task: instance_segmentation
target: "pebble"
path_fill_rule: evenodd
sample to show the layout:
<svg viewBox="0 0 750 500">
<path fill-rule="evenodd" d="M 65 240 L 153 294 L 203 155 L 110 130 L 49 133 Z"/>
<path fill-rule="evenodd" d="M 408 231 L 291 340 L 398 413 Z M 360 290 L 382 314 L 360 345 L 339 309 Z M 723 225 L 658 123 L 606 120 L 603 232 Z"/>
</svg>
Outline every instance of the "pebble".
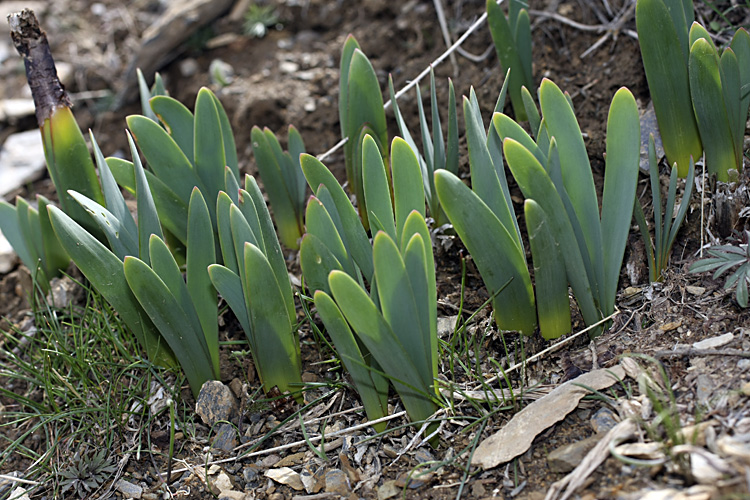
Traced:
<svg viewBox="0 0 750 500">
<path fill-rule="evenodd" d="M 557 473 L 566 473 L 571 471 L 578 466 L 587 453 L 599 442 L 601 436 L 592 436 L 586 439 L 565 445 L 554 450 L 548 455 L 547 460 L 550 471 Z"/>
<path fill-rule="evenodd" d="M 243 469 L 243 477 L 246 483 L 251 483 L 257 480 L 259 476 L 261 470 L 260 466 L 255 464 L 251 464 Z"/>
<path fill-rule="evenodd" d="M 196 59 L 192 58 L 188 58 L 183 60 L 179 64 L 179 69 L 181 76 L 187 78 L 192 76 L 196 74 L 200 69 L 199 64 Z"/>
<path fill-rule="evenodd" d="M 295 471 L 287 467 L 281 467 L 283 468 L 271 469 L 265 472 L 265 476 L 278 483 L 286 485 L 296 490 L 302 490 L 305 488 L 299 474 Z"/>
<path fill-rule="evenodd" d="M 325 489 L 326 493 L 334 493 L 344 497 L 348 496 L 350 489 L 347 477 L 345 473 L 338 469 L 332 469 L 325 473 Z"/>
<path fill-rule="evenodd" d="M 200 391 L 196 407 L 196 413 L 201 416 L 202 421 L 207 425 L 211 426 L 220 421 L 231 421 L 236 417 L 238 410 L 238 404 L 230 388 L 219 381 L 212 380 L 204 383 Z"/>
<path fill-rule="evenodd" d="M 400 493 L 401 489 L 397 487 L 394 480 L 385 481 L 383 485 L 379 486 L 377 492 L 378 500 L 386 500 L 396 496 Z"/>
<path fill-rule="evenodd" d="M 617 420 L 613 411 L 608 408 L 601 408 L 590 418 L 590 423 L 595 433 L 606 432 L 618 424 Z"/>
<path fill-rule="evenodd" d="M 125 498 L 129 498 L 138 499 L 142 498 L 143 492 L 143 488 L 135 484 L 122 479 L 120 479 L 116 484 L 116 489 L 122 493 Z"/>
<path fill-rule="evenodd" d="M 231 452 L 237 445 L 236 433 L 233 425 L 228 423 L 224 423 L 219 425 L 212 443 L 212 447 L 227 452 Z"/>
</svg>

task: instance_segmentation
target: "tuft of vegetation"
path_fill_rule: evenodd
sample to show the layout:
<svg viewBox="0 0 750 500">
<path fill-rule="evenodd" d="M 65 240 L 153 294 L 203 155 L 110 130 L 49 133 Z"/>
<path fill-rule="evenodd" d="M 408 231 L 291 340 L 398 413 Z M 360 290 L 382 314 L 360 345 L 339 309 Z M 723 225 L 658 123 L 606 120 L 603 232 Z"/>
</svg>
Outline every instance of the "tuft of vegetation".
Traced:
<svg viewBox="0 0 750 500">
<path fill-rule="evenodd" d="M 744 308 L 748 308 L 748 287 L 750 280 L 750 231 L 745 231 L 741 237 L 734 238 L 734 244 L 712 246 L 707 250 L 710 257 L 699 260 L 691 265 L 690 272 L 695 273 L 714 271 L 713 280 L 718 278 L 733 268 L 738 267 L 733 273 L 726 278 L 724 288 L 728 290 L 736 286 L 735 296 L 738 304 Z"/>
</svg>

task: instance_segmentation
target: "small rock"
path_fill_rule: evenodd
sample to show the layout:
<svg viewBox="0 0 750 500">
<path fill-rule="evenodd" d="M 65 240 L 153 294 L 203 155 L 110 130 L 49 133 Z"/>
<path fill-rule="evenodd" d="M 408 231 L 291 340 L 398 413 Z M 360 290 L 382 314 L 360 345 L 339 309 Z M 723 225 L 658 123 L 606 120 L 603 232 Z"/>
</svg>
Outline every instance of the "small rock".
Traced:
<svg viewBox="0 0 750 500">
<path fill-rule="evenodd" d="M 377 492 L 378 500 L 386 500 L 396 496 L 400 493 L 401 489 L 397 487 L 394 480 L 388 480 L 390 481 L 385 481 L 383 485 L 379 486 Z"/>
<path fill-rule="evenodd" d="M 618 424 L 614 412 L 608 408 L 600 408 L 593 416 L 590 420 L 590 423 L 595 433 L 606 432 Z"/>
<path fill-rule="evenodd" d="M 300 66 L 296 63 L 289 61 L 282 61 L 279 65 L 279 70 L 283 73 L 294 73 L 298 71 Z"/>
<path fill-rule="evenodd" d="M 227 452 L 231 452 L 237 445 L 236 433 L 233 425 L 228 423 L 224 423 L 219 425 L 212 443 L 212 447 Z"/>
<path fill-rule="evenodd" d="M 306 452 L 298 452 L 284 457 L 275 464 L 276 467 L 287 467 L 302 464 L 305 460 Z"/>
<path fill-rule="evenodd" d="M 122 479 L 119 479 L 116 484 L 116 489 L 123 494 L 124 498 L 129 498 L 138 499 L 142 498 L 143 488 L 140 486 Z"/>
<path fill-rule="evenodd" d="M 12 247 L 3 234 L 0 231 L 0 274 L 7 274 L 14 268 L 16 260 L 16 255 Z"/>
<path fill-rule="evenodd" d="M 750 382 L 746 382 L 741 386 L 740 390 L 742 394 L 746 396 L 750 396 Z"/>
<path fill-rule="evenodd" d="M 437 321 L 437 334 L 439 338 L 443 338 L 450 335 L 454 332 L 458 318 L 457 314 L 452 316 L 439 317 Z"/>
<path fill-rule="evenodd" d="M 219 381 L 213 380 L 204 383 L 200 391 L 196 405 L 196 413 L 201 416 L 202 421 L 207 425 L 211 426 L 220 421 L 231 421 L 236 417 L 238 410 L 238 404 L 232 393 L 231 389 Z"/>
<path fill-rule="evenodd" d="M 9 498 L 11 498 L 15 500 L 30 500 L 30 498 L 27 493 L 25 489 L 19 486 L 12 490 L 12 491 Z"/>
<path fill-rule="evenodd" d="M 476 481 L 472 483 L 471 492 L 472 490 L 472 496 L 475 498 L 481 498 L 485 496 L 487 492 L 485 487 L 483 483 L 478 481 Z"/>
<path fill-rule="evenodd" d="M 33 99 L 23 98 L 17 99 L 5 99 L 0 102 L 0 121 L 8 121 L 12 122 L 25 117 L 34 115 L 35 111 L 35 107 Z"/>
<path fill-rule="evenodd" d="M 299 491 L 304 489 L 304 485 L 298 473 L 287 467 L 272 469 L 266 471 L 265 476 L 276 482 L 289 486 L 294 489 Z"/>
<path fill-rule="evenodd" d="M 691 294 L 696 296 L 700 296 L 704 293 L 706 289 L 704 287 L 696 286 L 686 286 L 686 290 Z"/>
<path fill-rule="evenodd" d="M 260 470 L 261 470 L 259 466 L 255 464 L 251 464 L 243 469 L 243 477 L 246 483 L 251 483 L 257 480 L 259 476 Z"/>
<path fill-rule="evenodd" d="M 179 70 L 182 77 L 188 78 L 196 74 L 200 69 L 200 67 L 196 59 L 192 58 L 188 58 L 183 60 L 179 63 Z"/>
<path fill-rule="evenodd" d="M 587 453 L 599 442 L 602 436 L 591 436 L 589 438 L 566 445 L 556 449 L 549 453 L 547 460 L 550 471 L 557 473 L 566 473 L 571 471 L 578 466 Z"/>
<path fill-rule="evenodd" d="M 725 334 L 715 337 L 707 339 L 694 343 L 693 347 L 697 349 L 712 349 L 720 347 L 725 345 L 732 341 L 734 337 L 733 333 L 730 332 Z"/>
<path fill-rule="evenodd" d="M 212 486 L 216 487 L 221 492 L 229 491 L 234 489 L 234 485 L 231 479 L 225 472 L 220 472 L 217 476 L 212 482 Z"/>
<path fill-rule="evenodd" d="M 305 490 L 308 494 L 315 494 L 321 491 L 325 485 L 325 471 L 323 467 L 320 467 L 317 471 L 313 472 L 307 465 L 300 473 L 300 477 L 303 483 Z"/>
<path fill-rule="evenodd" d="M 344 497 L 348 496 L 350 489 L 347 476 L 344 472 L 338 469 L 332 469 L 325 473 L 325 491 L 328 493 L 334 493 Z"/>
<path fill-rule="evenodd" d="M 242 383 L 239 378 L 235 377 L 229 384 L 229 386 L 232 391 L 234 395 L 238 400 L 242 398 L 243 394 Z"/>
<path fill-rule="evenodd" d="M 714 384 L 712 380 L 708 375 L 704 374 L 700 374 L 697 378 L 696 383 L 696 397 L 699 403 L 706 406 L 708 402 L 714 391 Z"/>
<path fill-rule="evenodd" d="M 46 163 L 40 130 L 36 129 L 9 135 L 0 151 L 0 198 L 42 175 L 46 167 Z"/>
</svg>

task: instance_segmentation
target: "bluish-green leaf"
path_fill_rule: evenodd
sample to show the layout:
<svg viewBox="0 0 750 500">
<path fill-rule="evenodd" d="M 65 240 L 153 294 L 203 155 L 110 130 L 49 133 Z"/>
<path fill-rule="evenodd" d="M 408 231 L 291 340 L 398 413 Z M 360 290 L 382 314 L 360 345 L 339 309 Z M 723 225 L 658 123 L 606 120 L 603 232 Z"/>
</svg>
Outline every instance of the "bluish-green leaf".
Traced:
<svg viewBox="0 0 750 500">
<path fill-rule="evenodd" d="M 154 113 L 166 127 L 169 134 L 192 164 L 194 160 L 194 118 L 192 112 L 185 106 L 177 100 L 171 97 L 165 96 L 156 96 L 150 99 L 150 106 Z"/>
<path fill-rule="evenodd" d="M 224 168 L 227 164 L 222 133 L 222 129 L 216 104 L 213 94 L 208 88 L 202 87 L 198 93 L 195 105 L 194 138 L 194 153 L 195 171 L 205 187 L 204 192 L 213 198 L 223 187 Z"/>
<path fill-rule="evenodd" d="M 367 209 L 369 210 L 368 218 L 371 214 L 385 226 L 381 227 L 392 239 L 396 240 L 396 229 L 394 221 L 393 207 L 387 175 L 380 151 L 374 139 L 369 135 L 364 137 L 363 144 L 363 179 L 364 191 Z"/>
<path fill-rule="evenodd" d="M 243 290 L 241 280 L 239 276 L 226 267 L 218 264 L 212 264 L 208 269 L 209 275 L 214 286 L 218 292 L 227 303 L 245 332 L 249 340 L 254 337 L 251 327 Z M 256 354 L 254 343 L 251 343 L 252 353 L 254 357 Z"/>
</svg>

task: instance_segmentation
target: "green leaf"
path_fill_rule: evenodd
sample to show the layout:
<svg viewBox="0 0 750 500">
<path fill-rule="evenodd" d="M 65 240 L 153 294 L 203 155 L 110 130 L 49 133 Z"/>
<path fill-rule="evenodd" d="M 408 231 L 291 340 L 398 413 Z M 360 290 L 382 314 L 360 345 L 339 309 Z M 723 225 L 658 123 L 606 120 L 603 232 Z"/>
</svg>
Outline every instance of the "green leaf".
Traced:
<svg viewBox="0 0 750 500">
<path fill-rule="evenodd" d="M 320 242 L 324 244 L 335 259 L 338 264 L 336 268 L 344 270 L 353 277 L 356 277 L 356 272 L 335 225 L 324 205 L 316 197 L 311 197 L 309 201 L 306 213 L 307 229 L 307 234 L 315 236 Z M 328 269 L 324 273 L 323 280 L 327 286 Z M 312 269 L 313 261 L 308 261 L 308 270 Z M 327 291 L 327 287 L 322 289 Z"/>
<path fill-rule="evenodd" d="M 514 37 L 514 33 L 500 6 L 493 0 L 487 0 L 486 7 L 490 31 L 495 47 L 498 58 L 506 70 L 511 69 L 509 89 L 514 112 L 518 121 L 527 121 L 526 114 L 520 92 L 522 86 L 531 87 L 530 81 L 526 81 L 525 75 L 527 64 L 522 63 L 517 46 L 520 42 L 531 42 L 525 33 L 518 42 Z M 530 53 L 530 47 L 522 49 L 525 55 Z"/>
<path fill-rule="evenodd" d="M 665 151 L 669 165 L 677 163 L 681 177 L 685 176 L 688 170 L 690 157 L 697 158 L 701 156 L 703 148 L 690 99 L 690 88 L 687 65 L 689 48 L 687 44 L 687 24 L 675 26 L 673 18 L 662 0 L 638 0 L 636 7 L 636 22 L 643 63 Z M 677 10 L 673 8 L 672 12 L 676 14 Z M 681 0 L 671 0 L 676 3 Z"/>
<path fill-rule="evenodd" d="M 149 100 L 151 96 L 150 90 L 143 74 L 140 68 L 136 68 L 136 72 L 137 76 L 139 91 L 141 106 L 143 115 L 152 120 L 156 121 L 157 117 L 151 109 L 149 105 Z"/>
<path fill-rule="evenodd" d="M 49 206 L 48 210 L 51 224 L 60 243 L 83 274 L 115 310 L 135 335 L 141 345 L 146 351 L 149 360 L 158 365 L 169 367 L 176 366 L 177 362 L 174 354 L 161 338 L 157 330 L 128 286 L 123 269 L 123 263 L 107 248 L 57 207 Z"/>
<path fill-rule="evenodd" d="M 433 381 L 437 374 L 432 368 L 437 368 L 437 351 L 436 330 L 432 329 L 432 317 L 436 318 L 437 312 L 436 308 L 432 308 L 430 293 L 433 289 L 429 284 L 425 260 L 426 246 L 425 242 L 420 234 L 414 234 L 405 244 L 406 248 L 403 252 L 404 265 L 416 307 L 417 315 L 421 329 L 411 331 L 411 335 L 415 336 L 421 331 L 421 342 L 424 348 L 424 357 L 428 364 L 428 370 L 426 374 L 431 385 Z M 383 285 L 381 280 L 378 285 Z"/>
<path fill-rule="evenodd" d="M 137 205 L 139 256 L 146 264 L 150 263 L 148 251 L 150 236 L 154 234 L 163 239 L 163 235 L 158 215 L 153 198 L 151 194 L 139 156 L 132 137 L 128 133 L 128 139 L 134 164 L 135 184 L 135 193 Z"/>
<path fill-rule="evenodd" d="M 52 205 L 48 199 L 41 195 L 37 195 L 39 222 L 41 232 L 42 240 L 43 261 L 45 262 L 45 272 L 49 278 L 59 275 L 61 270 L 66 270 L 70 261 L 70 257 L 60 245 L 55 234 L 50 221 L 47 207 Z"/>
<path fill-rule="evenodd" d="M 412 211 L 417 210 L 424 218 L 425 214 L 425 197 L 421 174 L 418 160 L 414 152 L 405 140 L 397 137 L 393 141 L 391 147 L 391 164 L 393 179 L 394 202 L 395 214 L 396 241 L 400 244 L 402 242 L 404 225 L 407 218 Z"/>
<path fill-rule="evenodd" d="M 348 251 L 368 281 L 372 280 L 373 273 L 372 256 L 372 249 L 366 232 L 357 214 L 348 197 L 328 168 L 313 156 L 305 154 L 301 156 L 301 165 L 309 186 L 314 192 L 318 192 L 320 185 L 324 185 L 334 202 L 343 229 L 341 236 Z"/>
<path fill-rule="evenodd" d="M 487 206 L 491 209 L 493 213 L 512 237 L 517 247 L 521 249 L 520 234 L 516 231 L 517 225 L 515 214 L 511 211 L 510 200 L 505 197 L 503 189 L 486 144 L 486 138 L 480 116 L 476 116 L 469 101 L 464 97 L 464 111 L 472 184 L 472 189 Z"/>
<path fill-rule="evenodd" d="M 349 128 L 348 116 L 349 112 L 348 103 L 349 86 L 348 84 L 351 62 L 355 49 L 361 48 L 355 38 L 350 34 L 346 39 L 342 52 L 340 64 L 339 103 L 339 119 L 342 138 L 350 137 L 352 132 Z M 346 159 L 347 177 L 349 177 L 351 160 L 348 156 Z M 345 155 L 346 153 L 350 149 L 345 146 Z"/>
<path fill-rule="evenodd" d="M 176 193 L 187 207 L 193 187 L 197 186 L 205 192 L 204 184 L 199 178 L 191 162 L 183 152 L 173 138 L 169 136 L 163 128 L 153 121 L 143 116 L 131 115 L 126 118 L 128 126 L 134 137 L 150 168 L 157 177 L 169 183 L 169 188 Z M 114 166 L 110 162 L 110 167 Z"/>
<path fill-rule="evenodd" d="M 540 331 L 543 337 L 548 340 L 557 338 L 571 331 L 571 323 L 570 306 L 568 294 L 568 283 L 565 270 L 565 264 L 556 242 L 552 235 L 548 218 L 541 207 L 533 200 L 526 200 L 524 204 L 524 211 L 533 261 L 536 290 L 536 304 Z"/>
<path fill-rule="evenodd" d="M 245 282 L 243 286 L 258 355 L 255 361 L 265 392 L 276 386 L 282 392 L 295 391 L 301 383 L 300 347 L 292 323 L 294 316 L 290 316 L 280 285 L 268 260 L 259 248 L 249 242 L 244 247 Z"/>
<path fill-rule="evenodd" d="M 211 281 L 218 292 L 227 303 L 245 332 L 248 339 L 253 338 L 253 333 L 242 287 L 242 282 L 239 276 L 226 267 L 218 264 L 213 264 L 208 267 L 208 271 Z M 250 343 L 254 358 L 257 354 L 254 343 Z"/>
<path fill-rule="evenodd" d="M 334 298 L 349 323 L 384 371 L 391 379 L 394 386 L 401 397 L 410 419 L 419 421 L 429 418 L 437 408 L 431 397 L 429 387 L 423 385 L 422 377 L 418 369 L 413 363 L 411 357 L 366 292 L 347 274 L 339 271 L 333 271 L 329 277 L 329 284 Z"/>
<path fill-rule="evenodd" d="M 504 142 L 504 150 L 508 165 L 525 198 L 536 201 L 548 217 L 552 234 L 559 246 L 565 262 L 568 278 L 579 305 L 586 324 L 593 324 L 601 319 L 601 315 L 594 302 L 591 280 L 586 271 L 581 249 L 578 245 L 572 225 L 562 201 L 550 177 L 532 154 L 519 143 L 507 138 Z"/>
<path fill-rule="evenodd" d="M 138 241 L 129 234 L 119 219 L 105 208 L 81 194 L 73 191 L 68 194 L 85 209 L 97 224 L 104 234 L 107 239 L 110 248 L 117 257 L 122 260 L 128 255 L 135 256 L 139 256 L 139 250 Z"/>
<path fill-rule="evenodd" d="M 127 239 L 133 241 L 137 240 L 138 231 L 134 220 L 111 171 L 106 162 L 92 132 L 90 132 L 90 136 L 99 173 L 106 208 L 119 220 L 122 226 L 122 230 L 127 233 Z"/>
<path fill-rule="evenodd" d="M 425 325 L 418 310 L 414 292 L 404 262 L 396 244 L 390 236 L 383 232 L 379 232 L 374 238 L 373 253 L 375 271 L 382 314 L 394 333 L 398 337 L 406 352 L 410 354 L 412 363 L 416 368 L 421 378 L 424 386 L 431 387 L 434 383 L 432 379 L 429 332 L 425 331 Z M 415 272 L 424 272 L 424 267 L 420 266 Z"/>
<path fill-rule="evenodd" d="M 716 174 L 719 181 L 727 182 L 729 179 L 728 170 L 737 168 L 729 120 L 724 102 L 719 66 L 719 59 L 714 49 L 705 39 L 700 38 L 692 45 L 690 53 L 690 82 L 694 109 L 705 150 L 707 168 L 710 173 Z"/>
<path fill-rule="evenodd" d="M 505 140 L 507 138 L 511 138 L 520 143 L 533 154 L 541 164 L 547 168 L 547 157 L 546 152 L 543 152 L 537 144 L 519 124 L 508 116 L 501 113 L 494 113 L 492 123 L 501 140 Z"/>
<path fill-rule="evenodd" d="M 632 94 L 626 88 L 621 88 L 614 96 L 610 108 L 607 125 L 606 156 L 604 187 L 602 203 L 601 228 L 604 264 L 603 298 L 599 301 L 604 315 L 608 316 L 613 313 L 620 272 L 632 218 L 631 209 L 635 199 L 640 157 L 640 130 L 639 115 L 636 102 Z"/>
<path fill-rule="evenodd" d="M 293 293 L 285 260 L 267 207 L 262 194 L 254 178 L 246 174 L 245 181 L 245 188 L 258 214 L 263 244 L 262 252 L 267 259 L 275 275 L 287 308 L 289 318 L 295 318 L 295 310 Z M 247 196 L 241 193 L 240 203 L 247 202 Z"/>
<path fill-rule="evenodd" d="M 169 134 L 190 162 L 194 163 L 194 118 L 192 112 L 178 100 L 168 96 L 156 96 L 150 99 L 150 107 L 158 118 L 165 126 Z"/>
<path fill-rule="evenodd" d="M 213 198 L 223 187 L 224 168 L 227 163 L 225 154 L 223 134 L 215 99 L 213 93 L 207 88 L 203 86 L 198 93 L 195 105 L 194 138 L 194 153 L 195 171 L 205 187 L 202 191 Z"/>
<path fill-rule="evenodd" d="M 145 174 L 158 215 L 163 228 L 171 233 L 184 245 L 187 241 L 187 219 L 188 205 L 164 182 L 159 179 L 151 172 L 145 170 Z M 135 196 L 135 168 L 132 162 L 117 158 L 106 158 L 106 162 L 118 184 Z"/>
<path fill-rule="evenodd" d="M 293 162 L 295 178 L 296 194 L 292 194 L 295 205 L 295 211 L 301 213 L 305 204 L 307 186 L 305 177 L 301 169 L 300 160 L 301 154 L 305 153 L 305 146 L 301 135 L 297 129 L 293 126 L 289 124 L 288 131 L 288 150 Z"/>
<path fill-rule="evenodd" d="M 495 319 L 499 327 L 504 330 L 516 330 L 528 335 L 532 334 L 536 325 L 536 317 L 533 292 L 524 256 L 510 232 L 506 229 L 486 204 L 453 174 L 439 171 L 435 173 L 435 182 L 438 195 L 445 211 L 475 262 L 490 295 L 496 295 L 493 304 Z"/>
<path fill-rule="evenodd" d="M 363 138 L 363 182 L 366 205 L 369 211 L 368 218 L 372 215 L 384 225 L 383 229 L 392 239 L 396 240 L 396 230 L 389 185 L 384 163 L 377 145 L 374 139 L 368 135 Z"/>
<path fill-rule="evenodd" d="M 279 236 L 283 244 L 291 249 L 299 248 L 299 239 L 302 233 L 301 211 L 299 215 L 295 210 L 295 203 L 293 196 L 297 196 L 296 173 L 287 171 L 284 164 L 280 146 L 277 139 L 270 130 L 262 131 L 257 127 L 253 127 L 251 134 L 252 147 L 258 169 L 269 196 L 270 202 L 274 209 L 274 216 L 279 232 Z M 278 154 L 274 154 L 274 145 L 278 150 Z"/>
<path fill-rule="evenodd" d="M 550 138 L 556 138 L 563 183 L 581 227 L 590 261 L 593 265 L 594 272 L 592 288 L 604 283 L 604 265 L 599 210 L 599 206 L 588 156 L 575 115 L 564 94 L 552 81 L 544 79 L 540 87 L 540 104 Z M 541 204 L 541 200 L 533 196 L 525 196 L 534 199 Z M 549 210 L 542 205 L 547 215 L 552 216 Z M 632 203 L 628 202 L 628 210 Z"/>
<path fill-rule="evenodd" d="M 17 212 L 17 208 L 3 200 L 0 199 L 0 230 L 8 241 L 25 266 L 29 269 L 34 269 L 36 260 L 32 256 L 32 250 L 28 247 L 27 242 L 23 235 L 20 225 Z"/>
<path fill-rule="evenodd" d="M 359 394 L 369 420 L 376 420 L 386 416 L 388 412 L 387 407 L 388 383 L 384 377 L 370 368 L 341 311 L 328 294 L 318 290 L 313 297 L 317 311 L 326 327 L 327 331 L 336 347 L 339 357 L 350 374 L 356 389 Z M 387 425 L 386 421 L 373 426 L 377 433 L 384 431 Z"/>
<path fill-rule="evenodd" d="M 235 274 L 239 274 L 237 254 L 235 249 L 230 221 L 230 209 L 233 205 L 231 198 L 225 192 L 220 192 L 217 198 L 217 206 L 216 210 L 217 216 L 217 230 L 223 262 L 226 267 Z"/>
<path fill-rule="evenodd" d="M 223 147 L 225 159 L 224 166 L 227 166 L 239 183 L 240 177 L 235 140 L 229 119 L 219 99 L 214 93 L 209 91 L 215 105 L 218 114 L 219 122 L 221 129 Z"/>
<path fill-rule="evenodd" d="M 344 271 L 343 265 L 323 240 L 309 232 L 304 235 L 300 248 L 300 263 L 305 280 L 305 282 L 312 295 L 317 291 L 330 292 L 328 285 L 328 274 L 333 270 L 339 270 Z"/>
<path fill-rule="evenodd" d="M 199 319 L 213 364 L 215 375 L 219 375 L 219 361 L 217 296 L 208 273 L 208 266 L 216 263 L 215 244 L 209 210 L 203 197 L 199 190 L 195 188 L 190 200 L 188 223 L 188 241 L 186 261 L 187 288 Z"/>
<path fill-rule="evenodd" d="M 141 305 L 175 354 L 187 378 L 194 396 L 197 397 L 203 383 L 214 378 L 212 367 L 203 336 L 197 325 L 181 314 L 182 308 L 167 286 L 146 263 L 135 257 L 126 257 L 123 267 L 128 284 Z"/>
<path fill-rule="evenodd" d="M 750 107 L 750 77 L 750 35 L 746 29 L 741 28 L 736 31 L 730 46 L 737 58 L 740 72 L 740 84 L 741 90 L 740 94 L 739 117 L 739 123 L 743 124 L 747 122 L 748 114 Z"/>
</svg>

